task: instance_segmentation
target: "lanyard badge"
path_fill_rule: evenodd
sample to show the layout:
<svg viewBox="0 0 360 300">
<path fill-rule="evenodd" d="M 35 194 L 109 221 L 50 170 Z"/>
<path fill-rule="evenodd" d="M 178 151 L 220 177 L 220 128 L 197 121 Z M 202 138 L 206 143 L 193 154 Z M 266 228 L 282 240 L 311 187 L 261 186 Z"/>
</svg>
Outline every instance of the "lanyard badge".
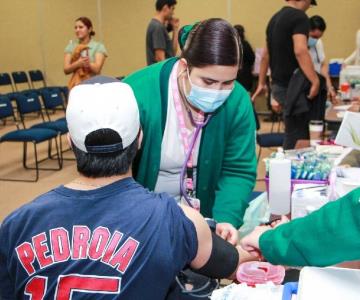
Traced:
<svg viewBox="0 0 360 300">
<path fill-rule="evenodd" d="M 180 186 L 181 202 L 190 206 L 200 211 L 200 200 L 196 197 L 194 185 L 193 170 L 193 154 L 196 142 L 200 132 L 203 127 L 207 124 L 209 120 L 211 115 L 208 115 L 206 119 L 205 118 L 204 113 L 200 112 L 198 118 L 203 122 L 195 122 L 192 116 L 191 112 L 188 112 L 192 123 L 196 126 L 195 132 L 191 140 L 189 137 L 185 122 L 185 119 L 180 97 L 177 79 L 177 75 L 178 63 L 174 67 L 171 76 L 172 89 L 175 108 L 177 113 L 181 139 L 185 150 L 186 158 L 180 174 Z"/>
</svg>

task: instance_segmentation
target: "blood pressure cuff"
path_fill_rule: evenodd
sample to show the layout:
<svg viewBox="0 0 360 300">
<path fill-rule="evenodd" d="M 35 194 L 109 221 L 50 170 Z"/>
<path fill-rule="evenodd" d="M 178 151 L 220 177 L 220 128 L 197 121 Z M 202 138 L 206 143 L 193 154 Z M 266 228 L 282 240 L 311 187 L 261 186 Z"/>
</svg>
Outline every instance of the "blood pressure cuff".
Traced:
<svg viewBox="0 0 360 300">
<path fill-rule="evenodd" d="M 202 268 L 198 269 L 191 269 L 196 273 L 207 276 L 211 278 L 227 278 L 236 271 L 239 261 L 239 254 L 236 248 L 228 242 L 224 240 L 216 234 L 212 232 L 212 249 L 210 257 L 206 264 Z"/>
</svg>

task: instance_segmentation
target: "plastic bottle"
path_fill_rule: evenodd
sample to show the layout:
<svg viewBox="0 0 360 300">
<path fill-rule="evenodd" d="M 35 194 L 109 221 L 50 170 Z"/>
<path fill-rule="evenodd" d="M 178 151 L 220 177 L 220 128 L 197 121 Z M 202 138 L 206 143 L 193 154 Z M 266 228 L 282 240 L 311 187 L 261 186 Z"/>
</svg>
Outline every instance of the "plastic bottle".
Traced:
<svg viewBox="0 0 360 300">
<path fill-rule="evenodd" d="M 269 199 L 270 213 L 274 215 L 285 215 L 290 213 L 291 182 L 291 161 L 288 159 L 286 159 L 282 148 L 278 148 L 275 158 L 270 160 L 269 169 Z"/>
</svg>

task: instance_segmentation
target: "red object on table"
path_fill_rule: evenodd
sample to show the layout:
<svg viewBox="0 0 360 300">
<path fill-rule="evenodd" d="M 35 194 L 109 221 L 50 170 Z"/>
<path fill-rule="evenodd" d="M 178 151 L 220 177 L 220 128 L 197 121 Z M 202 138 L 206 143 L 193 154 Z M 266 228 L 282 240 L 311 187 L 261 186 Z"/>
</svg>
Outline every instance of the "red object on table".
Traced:
<svg viewBox="0 0 360 300">
<path fill-rule="evenodd" d="M 267 262 L 261 262 L 254 261 L 250 262 L 246 262 L 240 265 L 237 271 L 236 277 L 239 283 L 245 283 L 250 286 L 254 286 L 257 284 L 263 284 L 270 281 L 278 285 L 282 283 L 284 279 L 285 275 L 285 268 L 282 266 L 276 266 L 271 264 Z"/>
</svg>

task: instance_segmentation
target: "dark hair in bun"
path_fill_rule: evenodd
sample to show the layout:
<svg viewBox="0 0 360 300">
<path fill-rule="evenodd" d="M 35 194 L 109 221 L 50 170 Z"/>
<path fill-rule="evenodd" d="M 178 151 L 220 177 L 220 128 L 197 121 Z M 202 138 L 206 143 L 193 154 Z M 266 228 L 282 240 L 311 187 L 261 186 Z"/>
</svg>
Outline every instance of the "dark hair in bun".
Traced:
<svg viewBox="0 0 360 300">
<path fill-rule="evenodd" d="M 204 21 L 182 27 L 179 32 L 179 43 L 182 50 L 181 57 L 186 59 L 190 66 L 199 67 L 210 65 L 221 65 L 230 66 L 237 65 L 241 66 L 242 62 L 242 49 L 238 35 L 236 31 L 230 23 L 222 19 L 216 18 L 212 18 Z"/>
</svg>

